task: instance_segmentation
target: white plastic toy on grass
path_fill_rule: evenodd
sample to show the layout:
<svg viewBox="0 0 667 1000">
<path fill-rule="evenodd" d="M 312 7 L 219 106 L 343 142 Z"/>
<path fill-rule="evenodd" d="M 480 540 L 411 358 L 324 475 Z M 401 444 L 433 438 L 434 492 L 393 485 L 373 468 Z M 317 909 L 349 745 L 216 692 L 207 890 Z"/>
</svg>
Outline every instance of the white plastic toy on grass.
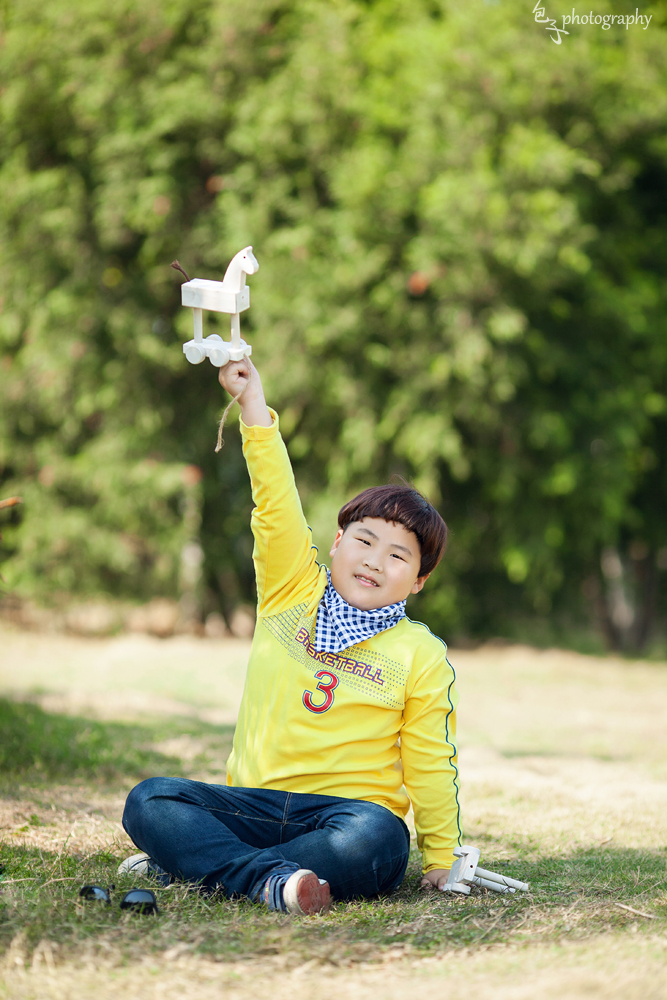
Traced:
<svg viewBox="0 0 667 1000">
<path fill-rule="evenodd" d="M 181 271 L 187 279 L 181 286 L 182 305 L 193 308 L 194 338 L 183 345 L 183 352 L 190 363 L 199 365 L 207 356 L 213 366 L 220 368 L 230 361 L 239 361 L 251 355 L 252 349 L 240 336 L 240 313 L 248 309 L 250 304 L 249 289 L 246 284 L 246 275 L 255 274 L 260 267 L 252 251 L 252 246 L 248 246 L 235 255 L 228 266 L 222 282 L 203 279 L 190 279 L 177 261 L 171 265 Z M 203 338 L 203 310 L 231 314 L 231 340 L 227 343 L 216 333 Z"/>
<path fill-rule="evenodd" d="M 529 890 L 529 884 L 502 875 L 491 872 L 479 867 L 480 849 L 468 846 L 455 847 L 454 853 L 458 860 L 454 862 L 447 882 L 442 891 L 457 893 L 466 895 L 470 893 L 470 886 L 474 885 L 502 893 L 512 893 Z"/>
</svg>

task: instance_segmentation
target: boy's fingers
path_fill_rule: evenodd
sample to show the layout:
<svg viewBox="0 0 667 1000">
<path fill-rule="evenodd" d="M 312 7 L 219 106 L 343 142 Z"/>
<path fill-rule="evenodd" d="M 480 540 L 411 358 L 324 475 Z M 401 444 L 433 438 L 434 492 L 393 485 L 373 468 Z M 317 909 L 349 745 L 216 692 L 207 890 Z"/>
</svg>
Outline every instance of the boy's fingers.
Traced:
<svg viewBox="0 0 667 1000">
<path fill-rule="evenodd" d="M 230 361 L 219 369 L 219 382 L 225 388 L 242 378 L 249 379 L 251 374 L 248 366 L 244 359 L 241 361 Z"/>
<path fill-rule="evenodd" d="M 425 888 L 429 887 L 441 890 L 448 883 L 450 873 L 449 870 L 435 870 L 423 876 L 420 884 L 420 888 Z"/>
<path fill-rule="evenodd" d="M 244 362 L 245 361 L 229 361 L 227 364 L 221 367 L 220 372 L 222 375 L 223 373 L 228 377 L 234 377 L 240 373 L 247 374 L 248 369 Z"/>
</svg>

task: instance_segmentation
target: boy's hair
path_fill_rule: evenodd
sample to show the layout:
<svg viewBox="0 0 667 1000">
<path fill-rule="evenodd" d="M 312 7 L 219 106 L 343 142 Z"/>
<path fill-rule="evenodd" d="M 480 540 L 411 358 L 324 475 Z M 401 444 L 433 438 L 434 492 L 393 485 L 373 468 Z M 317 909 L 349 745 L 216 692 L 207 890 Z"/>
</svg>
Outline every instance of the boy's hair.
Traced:
<svg viewBox="0 0 667 1000">
<path fill-rule="evenodd" d="M 445 551 L 448 532 L 447 526 L 438 512 L 421 493 L 407 484 L 389 484 L 381 486 L 368 488 L 346 503 L 339 512 L 338 519 L 339 527 L 345 530 L 348 525 L 366 518 L 380 518 L 388 522 L 399 523 L 415 534 L 419 542 L 421 555 L 419 578 L 427 575 L 437 566 Z"/>
</svg>

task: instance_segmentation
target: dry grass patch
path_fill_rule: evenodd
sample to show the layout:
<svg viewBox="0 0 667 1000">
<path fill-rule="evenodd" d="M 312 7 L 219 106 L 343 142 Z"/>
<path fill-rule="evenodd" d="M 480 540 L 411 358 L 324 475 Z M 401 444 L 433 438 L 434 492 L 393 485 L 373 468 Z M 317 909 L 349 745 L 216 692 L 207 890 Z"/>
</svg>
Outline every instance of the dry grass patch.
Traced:
<svg viewBox="0 0 667 1000">
<path fill-rule="evenodd" d="M 153 1000 L 216 1000 L 223 995 L 243 999 L 267 995 L 277 1000 L 291 1000 L 295 993 L 307 1000 L 401 1000 L 418 993 L 420 1000 L 441 1000 L 442 996 L 471 997 L 480 1000 L 662 1000 L 667 992 L 667 944 L 663 938 L 611 935 L 599 940 L 553 946 L 496 946 L 452 953 L 442 957 L 417 958 L 390 953 L 372 965 L 358 965 L 353 968 L 325 966 L 313 958 L 293 966 L 282 955 L 247 961 L 222 964 L 174 949 L 121 968 L 98 956 L 78 965 L 56 965 L 47 948 L 32 967 L 17 966 L 4 972 L 4 991 L 15 1000 L 90 1000 L 125 1000 L 128 996 Z"/>
</svg>

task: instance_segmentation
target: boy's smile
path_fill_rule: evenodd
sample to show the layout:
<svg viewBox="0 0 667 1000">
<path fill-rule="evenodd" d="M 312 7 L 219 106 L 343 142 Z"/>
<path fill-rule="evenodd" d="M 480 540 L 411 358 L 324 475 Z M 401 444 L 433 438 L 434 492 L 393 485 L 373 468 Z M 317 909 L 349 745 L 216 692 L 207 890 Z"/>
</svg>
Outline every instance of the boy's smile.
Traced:
<svg viewBox="0 0 667 1000">
<path fill-rule="evenodd" d="M 388 522 L 380 518 L 367 518 L 338 530 L 331 551 L 331 579 L 334 587 L 347 603 L 361 610 L 372 610 L 405 600 L 410 593 L 419 593 L 428 576 L 418 577 L 421 561 L 420 544 L 415 534 L 400 523 Z"/>
</svg>

